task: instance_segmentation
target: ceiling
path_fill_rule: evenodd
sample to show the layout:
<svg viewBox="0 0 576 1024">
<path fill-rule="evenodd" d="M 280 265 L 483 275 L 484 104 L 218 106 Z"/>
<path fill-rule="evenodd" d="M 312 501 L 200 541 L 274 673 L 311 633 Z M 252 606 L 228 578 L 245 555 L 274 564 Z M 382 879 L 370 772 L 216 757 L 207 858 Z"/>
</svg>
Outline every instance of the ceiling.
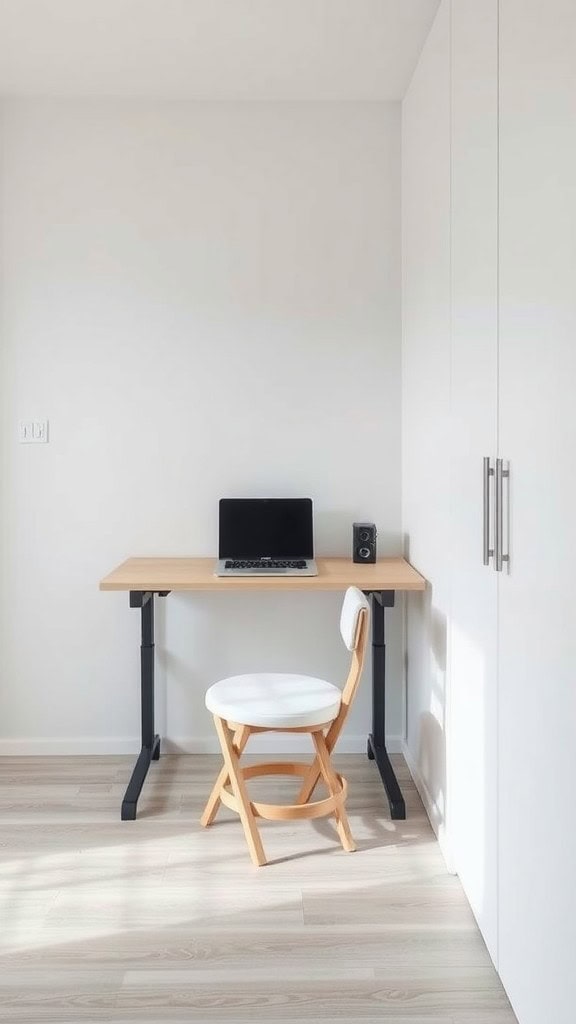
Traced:
<svg viewBox="0 0 576 1024">
<path fill-rule="evenodd" d="M 122 96 L 216 100 L 396 100 L 403 97 L 440 0 L 0 0 L 0 96 Z"/>
</svg>

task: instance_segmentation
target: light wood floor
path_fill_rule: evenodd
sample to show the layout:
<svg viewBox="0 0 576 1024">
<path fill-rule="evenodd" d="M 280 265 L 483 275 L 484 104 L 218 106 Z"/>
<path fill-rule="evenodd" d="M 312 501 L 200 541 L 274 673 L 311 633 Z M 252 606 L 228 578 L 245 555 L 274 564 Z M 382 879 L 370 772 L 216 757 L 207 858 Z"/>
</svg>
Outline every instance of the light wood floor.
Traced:
<svg viewBox="0 0 576 1024">
<path fill-rule="evenodd" d="M 377 1024 L 516 1024 L 456 877 L 448 875 L 419 799 L 401 758 L 394 758 L 410 812 L 407 822 L 391 823 L 376 767 L 361 756 L 335 758 L 336 765 L 350 780 L 349 814 L 359 849 L 356 854 L 344 854 L 329 821 L 262 823 L 263 842 L 272 864 L 259 870 L 251 866 L 239 822 L 225 808 L 213 828 L 203 831 L 197 821 L 220 761 L 215 756 L 170 756 L 152 766 L 135 822 L 119 822 L 119 803 L 133 763 L 131 758 L 7 758 L 0 760 L 0 1022 L 107 1022 L 111 1024 L 268 1021 L 293 1022 L 331 1020 Z M 286 799 L 298 780 L 258 782 L 259 793 Z"/>
</svg>

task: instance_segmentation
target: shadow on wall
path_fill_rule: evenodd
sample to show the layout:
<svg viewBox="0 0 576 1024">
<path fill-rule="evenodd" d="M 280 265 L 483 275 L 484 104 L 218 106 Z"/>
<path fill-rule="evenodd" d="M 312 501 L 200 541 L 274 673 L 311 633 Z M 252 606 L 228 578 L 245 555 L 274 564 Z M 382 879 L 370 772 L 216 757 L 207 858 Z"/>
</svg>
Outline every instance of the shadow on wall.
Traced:
<svg viewBox="0 0 576 1024">
<path fill-rule="evenodd" d="M 441 599 L 429 584 L 424 594 L 410 596 L 407 601 L 406 626 L 407 745 L 409 755 L 417 772 L 422 797 L 436 833 L 441 836 L 445 830 L 446 816 L 447 754 L 446 750 L 447 710 L 446 677 L 448 640 L 446 615 L 440 607 Z M 406 541 L 404 550 L 409 551 Z"/>
<path fill-rule="evenodd" d="M 430 712 L 422 712 L 420 719 L 420 729 L 418 751 L 418 766 L 425 783 L 428 796 L 429 810 L 435 831 L 445 826 L 446 753 L 446 740 L 444 731 L 435 715 Z"/>
<path fill-rule="evenodd" d="M 424 597 L 430 596 L 430 613 L 429 617 L 430 627 L 430 647 L 432 656 L 435 664 L 439 672 L 445 676 L 447 665 L 447 622 L 446 615 L 432 604 L 432 592 L 433 588 L 428 586 Z"/>
<path fill-rule="evenodd" d="M 446 674 L 447 666 L 447 617 L 434 603 L 434 588 L 429 586 L 424 595 L 423 607 L 424 613 L 424 629 L 422 637 L 426 650 L 423 664 L 427 666 L 428 682 L 427 706 L 422 707 L 419 714 L 418 765 L 426 786 L 430 806 L 429 810 L 435 830 L 439 831 L 444 829 L 446 822 L 447 756 L 446 752 L 447 712 Z"/>
</svg>

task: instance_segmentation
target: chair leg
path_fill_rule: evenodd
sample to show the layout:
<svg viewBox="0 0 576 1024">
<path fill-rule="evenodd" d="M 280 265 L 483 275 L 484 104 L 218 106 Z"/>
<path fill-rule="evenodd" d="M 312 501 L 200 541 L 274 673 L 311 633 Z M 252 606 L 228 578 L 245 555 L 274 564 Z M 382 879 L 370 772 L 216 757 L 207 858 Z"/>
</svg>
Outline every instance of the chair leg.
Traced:
<svg viewBox="0 0 576 1024">
<path fill-rule="evenodd" d="M 336 796 L 339 786 L 331 761 L 329 752 L 323 732 L 314 732 L 312 737 L 316 750 L 320 770 L 330 794 Z M 343 847 L 348 852 L 355 852 L 356 846 L 350 828 L 343 801 L 340 806 L 335 812 L 336 825 L 339 837 Z"/>
<path fill-rule="evenodd" d="M 308 774 L 305 777 L 298 795 L 296 803 L 301 804 L 308 803 L 320 778 L 321 773 L 317 756 L 311 764 Z"/>
<path fill-rule="evenodd" d="M 309 801 L 322 774 L 318 757 L 315 757 L 311 765 L 308 773 L 305 777 L 298 795 L 297 803 L 303 804 Z M 326 747 L 329 754 L 331 753 L 339 736 L 344 720 L 345 716 L 340 715 L 333 722 L 324 738 Z"/>
<path fill-rule="evenodd" d="M 260 837 L 239 762 L 238 755 L 234 746 L 232 735 L 225 721 L 214 714 L 215 727 L 219 738 L 226 767 L 238 805 L 239 814 L 243 827 L 252 860 L 256 866 L 262 866 L 267 863 Z"/>
<path fill-rule="evenodd" d="M 221 790 L 229 782 L 229 774 L 225 763 L 217 778 L 203 812 L 200 820 L 202 827 L 207 827 L 212 824 L 221 804 L 220 795 Z M 250 734 L 250 728 L 247 726 L 240 726 L 234 734 L 233 743 L 235 749 L 239 758 L 245 747 Z"/>
</svg>

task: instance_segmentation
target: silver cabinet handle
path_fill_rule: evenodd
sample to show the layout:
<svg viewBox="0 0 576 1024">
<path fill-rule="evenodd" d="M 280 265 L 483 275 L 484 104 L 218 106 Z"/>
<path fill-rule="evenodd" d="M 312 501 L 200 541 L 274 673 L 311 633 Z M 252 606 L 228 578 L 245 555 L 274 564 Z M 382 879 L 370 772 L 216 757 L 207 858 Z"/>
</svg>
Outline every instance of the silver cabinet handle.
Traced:
<svg viewBox="0 0 576 1024">
<path fill-rule="evenodd" d="M 494 518 L 495 543 L 494 560 L 494 569 L 500 573 L 503 569 L 503 562 L 509 562 L 509 554 L 503 552 L 503 480 L 509 478 L 509 469 L 504 467 L 503 459 L 496 459 L 495 483 Z"/>
<path fill-rule="evenodd" d="M 485 566 L 489 565 L 489 560 L 494 554 L 494 549 L 490 547 L 490 477 L 494 477 L 494 471 L 491 465 L 491 461 L 489 457 L 483 457 L 483 563 Z"/>
</svg>

